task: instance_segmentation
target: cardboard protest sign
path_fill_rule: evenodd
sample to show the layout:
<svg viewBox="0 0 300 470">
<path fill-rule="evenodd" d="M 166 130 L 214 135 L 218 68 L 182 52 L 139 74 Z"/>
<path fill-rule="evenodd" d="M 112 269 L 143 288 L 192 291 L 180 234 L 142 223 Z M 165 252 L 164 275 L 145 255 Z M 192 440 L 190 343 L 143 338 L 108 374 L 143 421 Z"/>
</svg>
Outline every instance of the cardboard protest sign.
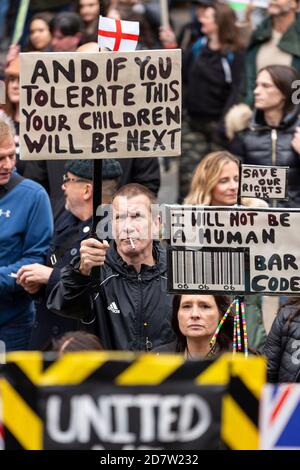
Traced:
<svg viewBox="0 0 300 470">
<path fill-rule="evenodd" d="M 84 55 L 80 53 L 47 53 L 41 54 L 31 53 L 21 54 L 21 78 L 20 143 L 21 159 L 28 160 L 83 159 L 167 156 L 176 156 L 180 154 L 181 128 L 181 50 L 160 51 L 149 51 L 88 53 Z"/>
<path fill-rule="evenodd" d="M 300 209 L 264 209 L 232 207 L 173 206 L 167 206 L 168 213 L 170 246 L 168 253 L 168 280 L 170 292 L 231 292 L 237 294 L 255 293 L 274 294 L 298 294 L 300 290 L 300 248 L 299 243 L 300 221 Z"/>
<path fill-rule="evenodd" d="M 263 450 L 300 450 L 300 435 L 299 431 L 300 415 L 300 384 L 291 383 L 289 384 L 269 384 L 265 385 L 263 390 L 260 411 L 260 448 Z M 296 361 L 300 365 L 299 352 L 296 348 L 291 359 Z"/>
<path fill-rule="evenodd" d="M 288 200 L 288 186 L 287 177 L 288 167 L 262 166 L 248 165 L 242 164 L 240 167 L 240 197 L 261 198 L 266 200 L 273 199 Z"/>
</svg>

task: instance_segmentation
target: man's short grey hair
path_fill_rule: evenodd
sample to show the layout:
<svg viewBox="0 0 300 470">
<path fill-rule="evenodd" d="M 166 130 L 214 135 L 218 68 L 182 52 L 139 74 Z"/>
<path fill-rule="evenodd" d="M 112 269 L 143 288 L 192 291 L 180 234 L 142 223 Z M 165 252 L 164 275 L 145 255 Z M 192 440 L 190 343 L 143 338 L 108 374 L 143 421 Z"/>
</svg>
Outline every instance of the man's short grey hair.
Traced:
<svg viewBox="0 0 300 470">
<path fill-rule="evenodd" d="M 8 135 L 11 135 L 13 139 L 14 138 L 16 134 L 16 132 L 14 124 L 12 119 L 8 116 L 6 114 L 4 111 L 0 111 L 0 140 L 4 137 Z"/>
</svg>

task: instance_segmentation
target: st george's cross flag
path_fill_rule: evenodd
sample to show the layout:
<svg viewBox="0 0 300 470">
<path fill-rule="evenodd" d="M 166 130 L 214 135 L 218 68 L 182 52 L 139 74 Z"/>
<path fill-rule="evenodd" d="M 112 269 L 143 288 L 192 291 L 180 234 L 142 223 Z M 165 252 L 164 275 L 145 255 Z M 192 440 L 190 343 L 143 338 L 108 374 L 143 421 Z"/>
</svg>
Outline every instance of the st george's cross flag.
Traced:
<svg viewBox="0 0 300 470">
<path fill-rule="evenodd" d="M 99 48 L 106 48 L 112 51 L 134 51 L 137 45 L 139 37 L 139 22 L 127 21 L 112 19 L 105 17 L 101 16 L 99 17 L 98 38 L 98 44 Z"/>
</svg>

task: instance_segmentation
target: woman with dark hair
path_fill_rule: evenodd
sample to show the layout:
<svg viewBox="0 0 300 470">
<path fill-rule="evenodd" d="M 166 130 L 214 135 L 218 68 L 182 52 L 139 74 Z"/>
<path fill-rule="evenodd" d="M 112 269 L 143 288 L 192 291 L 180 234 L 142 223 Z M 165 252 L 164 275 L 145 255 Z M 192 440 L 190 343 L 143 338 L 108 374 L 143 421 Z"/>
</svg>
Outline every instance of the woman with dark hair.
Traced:
<svg viewBox="0 0 300 470">
<path fill-rule="evenodd" d="M 100 0 L 78 0 L 77 5 L 77 11 L 81 17 L 84 25 L 83 32 L 83 36 L 82 43 L 91 42 L 98 42 L 98 27 L 100 11 Z"/>
<path fill-rule="evenodd" d="M 280 309 L 274 321 L 268 336 L 264 349 L 264 353 L 268 359 L 267 374 L 268 381 L 273 383 L 284 382 L 300 382 L 300 298 L 296 297 L 291 299 L 284 305 Z"/>
<path fill-rule="evenodd" d="M 300 124 L 299 115 L 299 104 L 295 103 L 293 97 L 295 81 L 300 79 L 298 72 L 292 67 L 281 65 L 271 65 L 259 70 L 254 91 L 255 108 L 253 114 L 249 116 L 243 126 L 239 127 L 239 131 L 235 133 L 235 120 L 240 125 L 241 121 L 238 116 L 239 108 L 231 110 L 226 119 L 227 133 L 234 136 L 231 146 L 231 150 L 234 154 L 239 156 L 243 163 L 255 165 L 261 165 L 288 166 L 288 189 L 289 201 L 279 201 L 278 206 L 283 207 L 300 207 L 300 189 L 299 185 L 300 171 L 300 161 L 299 154 L 293 146 L 293 139 L 297 128 Z"/>
<path fill-rule="evenodd" d="M 173 302 L 172 327 L 176 336 L 176 340 L 155 350 L 157 352 L 179 352 L 184 353 L 186 357 L 210 357 L 222 352 L 231 351 L 232 347 L 234 318 L 232 312 L 227 310 L 230 305 L 230 298 L 224 295 L 174 295 Z M 220 324 L 222 325 L 217 334 L 217 329 Z"/>
<path fill-rule="evenodd" d="M 239 30 L 236 24 L 235 12 L 226 4 L 217 2 L 200 13 L 199 20 L 202 25 L 202 32 L 204 36 L 197 40 L 186 53 L 183 62 L 183 80 L 185 88 L 184 103 L 187 114 L 183 129 L 183 150 L 180 162 L 180 201 L 186 195 L 191 177 L 195 168 L 199 162 L 207 153 L 225 148 L 227 143 L 224 132 L 223 119 L 228 110 L 239 100 L 239 91 L 244 63 L 244 49 Z"/>
<path fill-rule="evenodd" d="M 29 34 L 28 43 L 26 49 L 27 52 L 51 52 L 51 42 L 52 36 L 50 30 L 50 24 L 52 20 L 54 15 L 49 12 L 41 12 L 37 13 L 31 18 L 29 26 Z"/>
</svg>

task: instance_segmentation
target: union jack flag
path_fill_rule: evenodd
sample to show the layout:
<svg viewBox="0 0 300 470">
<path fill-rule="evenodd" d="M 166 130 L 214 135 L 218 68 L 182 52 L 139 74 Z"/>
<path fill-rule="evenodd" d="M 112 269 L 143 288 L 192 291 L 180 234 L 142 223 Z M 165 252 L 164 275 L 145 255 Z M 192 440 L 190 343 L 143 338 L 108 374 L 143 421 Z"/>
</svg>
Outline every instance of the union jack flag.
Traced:
<svg viewBox="0 0 300 470">
<path fill-rule="evenodd" d="M 265 450 L 278 449 L 276 450 L 293 449 L 300 449 L 300 384 L 285 384 L 275 385 L 267 384 L 264 388 L 261 404 L 260 415 L 260 445 L 261 449 Z"/>
</svg>

